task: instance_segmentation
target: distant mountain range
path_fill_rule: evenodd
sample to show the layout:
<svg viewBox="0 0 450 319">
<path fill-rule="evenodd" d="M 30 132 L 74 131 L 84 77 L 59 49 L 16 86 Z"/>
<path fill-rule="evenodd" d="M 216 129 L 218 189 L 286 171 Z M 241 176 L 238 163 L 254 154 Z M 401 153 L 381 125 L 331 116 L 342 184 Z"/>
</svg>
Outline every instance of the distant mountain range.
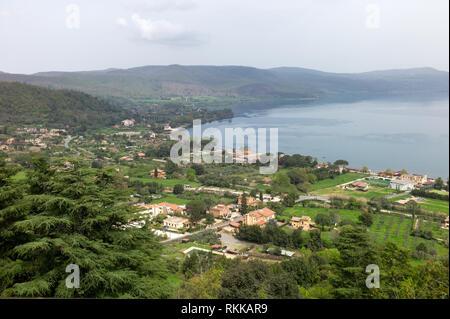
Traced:
<svg viewBox="0 0 450 319">
<path fill-rule="evenodd" d="M 0 81 L 28 83 L 49 88 L 61 88 L 77 90 L 102 97 L 119 97 L 129 99 L 154 99 L 171 97 L 204 96 L 236 98 L 275 99 L 300 99 L 346 97 L 365 98 L 404 95 L 448 94 L 449 82 L 449 73 L 429 68 L 423 68 L 377 71 L 351 74 L 347 73 L 330 73 L 303 68 L 285 67 L 267 69 L 239 66 L 192 66 L 171 65 L 167 66 L 146 66 L 127 69 L 110 69 L 98 71 L 72 72 L 46 72 L 29 75 L 0 73 Z"/>
</svg>

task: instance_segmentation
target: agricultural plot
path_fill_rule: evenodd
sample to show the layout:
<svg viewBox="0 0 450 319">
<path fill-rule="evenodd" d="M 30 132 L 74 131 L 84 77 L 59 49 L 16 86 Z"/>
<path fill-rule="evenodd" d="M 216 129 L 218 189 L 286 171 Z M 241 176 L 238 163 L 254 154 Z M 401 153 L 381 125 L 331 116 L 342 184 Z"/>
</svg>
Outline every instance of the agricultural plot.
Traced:
<svg viewBox="0 0 450 319">
<path fill-rule="evenodd" d="M 316 195 L 331 196 L 347 196 L 364 198 L 369 199 L 375 197 L 385 197 L 397 193 L 398 191 L 392 189 L 374 186 L 371 186 L 367 192 L 355 190 L 342 189 L 337 187 L 331 187 L 318 190 L 312 193 Z"/>
<path fill-rule="evenodd" d="M 375 217 L 373 225 L 369 228 L 371 240 L 378 244 L 382 244 L 389 241 L 394 243 L 400 247 L 406 248 L 412 250 L 420 243 L 425 243 L 428 247 L 432 247 L 437 250 L 439 255 L 448 255 L 449 250 L 435 240 L 428 240 L 410 235 L 413 221 L 405 216 L 380 214 Z M 441 234 L 439 229 L 440 225 L 438 223 L 419 220 L 418 228 L 428 229 L 432 230 L 434 235 L 436 232 L 436 237 L 440 238 L 445 236 L 445 233 Z M 446 231 L 447 239 L 448 237 L 448 231 Z"/>
<path fill-rule="evenodd" d="M 440 212 L 444 213 L 449 214 L 449 202 L 444 200 L 432 199 L 427 198 L 424 202 L 419 204 L 419 206 L 423 209 L 430 211 L 436 212 Z"/>
<path fill-rule="evenodd" d="M 347 219 L 356 222 L 358 221 L 358 217 L 362 212 L 354 210 L 338 209 L 314 208 L 295 206 L 296 207 L 287 208 L 284 212 L 283 210 L 282 216 L 289 219 L 293 216 L 301 217 L 302 216 L 310 216 L 314 222 L 316 216 L 320 213 L 328 214 L 330 212 L 338 212 L 341 220 Z"/>
<path fill-rule="evenodd" d="M 361 178 L 367 176 L 367 175 L 359 173 L 345 173 L 347 174 L 339 175 L 332 179 L 328 179 L 322 180 L 312 185 L 311 190 L 312 191 L 318 190 L 321 189 L 333 187 L 342 184 L 350 182 Z"/>
</svg>

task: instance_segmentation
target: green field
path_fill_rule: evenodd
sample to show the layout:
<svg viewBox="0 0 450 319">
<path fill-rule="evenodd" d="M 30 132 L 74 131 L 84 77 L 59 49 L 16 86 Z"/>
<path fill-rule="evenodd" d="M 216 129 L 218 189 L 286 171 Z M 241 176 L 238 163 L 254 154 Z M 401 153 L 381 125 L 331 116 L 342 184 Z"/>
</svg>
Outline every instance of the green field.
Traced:
<svg viewBox="0 0 450 319">
<path fill-rule="evenodd" d="M 374 242 L 374 243 L 381 244 L 389 241 L 394 243 L 401 247 L 413 250 L 421 242 L 425 243 L 428 247 L 432 247 L 436 249 L 439 255 L 448 255 L 449 250 L 435 240 L 427 240 L 423 238 L 415 237 L 410 235 L 412 220 L 404 216 L 379 214 L 375 217 L 373 225 L 369 228 L 370 236 Z M 435 229 L 436 232 L 439 232 L 440 225 L 438 223 L 430 222 L 423 222 L 421 227 L 429 227 Z M 439 238 L 445 237 L 445 232 L 443 235 L 435 236 Z M 448 230 L 447 232 L 447 238 L 448 236 Z"/>
<path fill-rule="evenodd" d="M 381 187 L 371 186 L 367 192 L 352 190 L 342 189 L 337 187 L 333 187 L 325 188 L 312 192 L 316 195 L 339 196 L 346 196 L 359 197 L 369 199 L 375 197 L 383 197 L 397 193 L 398 191 L 392 189 L 386 188 Z"/>
<path fill-rule="evenodd" d="M 330 212 L 339 212 L 341 220 L 348 219 L 354 221 L 358 221 L 358 217 L 361 213 L 361 211 L 341 209 L 312 208 L 308 207 L 294 206 L 283 211 L 282 216 L 290 219 L 291 216 L 299 216 L 297 217 L 306 216 L 310 216 L 314 222 L 316 216 L 320 213 L 328 214 Z"/>
<path fill-rule="evenodd" d="M 347 173 L 334 177 L 336 178 L 322 180 L 312 185 L 311 190 L 312 191 L 331 187 L 350 182 L 361 178 L 367 176 L 366 174 L 356 173 Z"/>
<path fill-rule="evenodd" d="M 200 183 L 196 182 L 192 182 L 186 179 L 158 179 L 147 177 L 130 177 L 131 182 L 132 181 L 140 181 L 144 183 L 148 183 L 155 182 L 159 183 L 166 187 L 172 188 L 177 184 L 185 185 L 186 184 L 190 185 L 192 187 L 197 187 L 201 185 Z"/>
<path fill-rule="evenodd" d="M 436 199 L 432 199 L 426 198 L 425 202 L 418 204 L 421 208 L 429 211 L 440 212 L 444 213 L 449 214 L 449 202 L 447 201 L 440 200 Z"/>
</svg>

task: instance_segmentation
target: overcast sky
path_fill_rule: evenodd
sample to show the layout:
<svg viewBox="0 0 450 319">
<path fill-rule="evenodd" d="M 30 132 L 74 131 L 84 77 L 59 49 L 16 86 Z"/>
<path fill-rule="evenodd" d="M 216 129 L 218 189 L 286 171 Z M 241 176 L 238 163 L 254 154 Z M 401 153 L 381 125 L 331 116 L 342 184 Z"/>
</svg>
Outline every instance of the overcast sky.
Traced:
<svg viewBox="0 0 450 319">
<path fill-rule="evenodd" d="M 15 73 L 30 73 L 53 70 L 72 71 L 170 64 L 201 65 L 242 65 L 266 68 L 281 66 L 303 67 L 333 72 L 360 72 L 373 70 L 430 66 L 442 70 L 449 70 L 449 0 L 211 0 L 0 0 L 0 71 Z"/>
</svg>

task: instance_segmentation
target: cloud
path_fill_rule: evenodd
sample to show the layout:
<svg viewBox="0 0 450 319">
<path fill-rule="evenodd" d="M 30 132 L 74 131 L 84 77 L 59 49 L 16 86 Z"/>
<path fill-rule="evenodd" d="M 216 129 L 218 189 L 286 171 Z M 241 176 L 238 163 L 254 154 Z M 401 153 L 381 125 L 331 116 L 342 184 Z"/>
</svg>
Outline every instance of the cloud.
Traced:
<svg viewBox="0 0 450 319">
<path fill-rule="evenodd" d="M 168 45 L 175 45 L 188 46 L 201 44 L 201 42 L 197 35 L 194 32 L 187 30 L 183 25 L 175 24 L 167 20 L 155 20 L 142 18 L 139 14 L 136 13 L 132 15 L 131 19 L 139 34 L 142 39 L 151 42 Z"/>
<path fill-rule="evenodd" d="M 129 4 L 137 6 L 141 10 L 157 12 L 168 11 L 185 11 L 193 9 L 197 7 L 197 3 L 193 0 L 148 0 L 144 2 L 141 1 L 128 3 Z"/>
<path fill-rule="evenodd" d="M 125 27 L 128 26 L 128 23 L 126 19 L 122 17 L 118 17 L 116 21 L 118 25 Z"/>
<path fill-rule="evenodd" d="M 8 11 L 4 9 L 0 9 L 0 17 L 8 17 L 10 15 L 9 11 Z"/>
</svg>

